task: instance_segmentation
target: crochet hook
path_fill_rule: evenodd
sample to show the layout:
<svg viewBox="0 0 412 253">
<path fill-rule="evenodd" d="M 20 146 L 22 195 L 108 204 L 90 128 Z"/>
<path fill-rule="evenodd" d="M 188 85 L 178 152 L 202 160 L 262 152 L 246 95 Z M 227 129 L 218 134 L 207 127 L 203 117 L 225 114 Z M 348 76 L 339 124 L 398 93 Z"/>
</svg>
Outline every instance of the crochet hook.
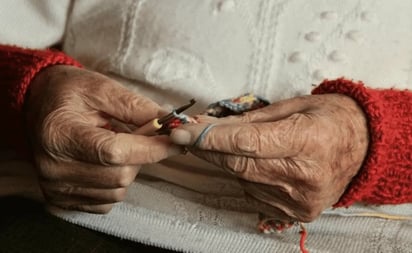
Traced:
<svg viewBox="0 0 412 253">
<path fill-rule="evenodd" d="M 174 110 L 168 114 L 164 116 L 159 118 L 155 118 L 134 131 L 133 130 L 133 134 L 144 135 L 149 136 L 156 135 L 158 130 L 162 128 L 164 124 L 168 122 L 174 118 L 176 114 L 179 114 L 191 107 L 196 102 L 195 99 L 191 99 L 189 103 L 182 106 Z"/>
</svg>

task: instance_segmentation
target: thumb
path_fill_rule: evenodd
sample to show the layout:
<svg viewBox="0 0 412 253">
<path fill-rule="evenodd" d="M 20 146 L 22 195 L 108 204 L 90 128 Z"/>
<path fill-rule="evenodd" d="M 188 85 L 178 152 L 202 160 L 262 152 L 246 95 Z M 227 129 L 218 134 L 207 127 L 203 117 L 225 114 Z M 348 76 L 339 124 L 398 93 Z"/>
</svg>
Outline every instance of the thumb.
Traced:
<svg viewBox="0 0 412 253">
<path fill-rule="evenodd" d="M 203 140 L 203 139 L 208 133 L 215 124 L 200 123 L 198 124 L 188 124 L 181 126 L 177 129 L 173 129 L 170 135 L 170 138 L 172 142 L 178 145 L 193 146 L 198 146 Z"/>
<path fill-rule="evenodd" d="M 247 123 L 237 123 L 231 124 L 227 123 L 219 124 L 218 123 L 212 124 L 186 124 L 177 128 L 172 130 L 170 137 L 172 142 L 179 145 L 193 146 L 198 149 L 257 158 L 279 158 L 289 156 L 293 156 L 300 152 L 305 142 L 304 141 L 309 135 L 310 128 L 306 127 L 312 123 L 312 119 L 305 116 L 301 113 L 296 113 L 282 120 L 271 122 Z"/>
</svg>

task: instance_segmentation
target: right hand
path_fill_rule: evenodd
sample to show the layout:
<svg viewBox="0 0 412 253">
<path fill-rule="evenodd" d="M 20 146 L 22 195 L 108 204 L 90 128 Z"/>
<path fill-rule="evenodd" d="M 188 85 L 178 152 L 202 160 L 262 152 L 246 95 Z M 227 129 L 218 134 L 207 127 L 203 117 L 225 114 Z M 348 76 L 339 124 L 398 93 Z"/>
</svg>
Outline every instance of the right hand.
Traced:
<svg viewBox="0 0 412 253">
<path fill-rule="evenodd" d="M 185 124 L 172 131 L 171 138 L 176 144 L 187 145 L 192 153 L 226 170 L 238 177 L 247 194 L 263 204 L 265 214 L 284 222 L 298 221 L 309 222 L 317 218 L 321 212 L 337 203 L 359 170 L 366 156 L 369 143 L 369 137 L 366 117 L 361 107 L 350 97 L 338 94 L 324 94 L 292 98 L 274 103 L 266 107 L 239 115 L 214 120 L 214 124 L 198 143 L 199 137 L 210 124 L 199 118 L 200 124 Z"/>
<path fill-rule="evenodd" d="M 155 136 L 151 137 L 111 131 L 104 128 L 113 118 L 124 123 L 138 127 L 163 113 L 157 104 L 145 97 L 132 93 L 113 80 L 100 74 L 74 67 L 61 65 L 49 67 L 39 73 L 33 81 L 30 88 L 30 94 L 26 103 L 29 131 L 41 188 L 46 199 L 51 204 L 62 208 L 97 213 L 106 213 L 110 211 L 114 203 L 121 201 L 125 198 L 127 188 L 134 180 L 139 171 L 141 165 L 156 162 L 181 152 L 181 148 L 171 143 L 166 136 Z"/>
</svg>

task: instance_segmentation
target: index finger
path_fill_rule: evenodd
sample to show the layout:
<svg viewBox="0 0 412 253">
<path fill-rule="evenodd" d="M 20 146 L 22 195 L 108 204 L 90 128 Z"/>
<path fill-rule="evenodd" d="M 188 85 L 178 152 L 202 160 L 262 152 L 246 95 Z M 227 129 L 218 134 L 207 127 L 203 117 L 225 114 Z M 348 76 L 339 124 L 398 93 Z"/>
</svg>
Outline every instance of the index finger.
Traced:
<svg viewBox="0 0 412 253">
<path fill-rule="evenodd" d="M 123 133 L 117 133 L 101 128 L 86 126 L 76 126 L 71 135 L 66 146 L 67 155 L 73 159 L 107 165 L 136 165 L 154 163 L 164 159 L 168 157 L 182 153 L 183 148 L 171 143 L 167 136 L 150 136 L 152 137 Z"/>
<path fill-rule="evenodd" d="M 252 123 L 222 124 L 211 125 L 207 124 L 187 124 L 173 130 L 171 134 L 171 140 L 176 144 L 193 146 L 198 149 L 212 151 L 220 152 L 257 158 L 280 158 L 294 156 L 298 154 L 302 149 L 302 145 L 308 136 L 306 128 L 307 124 L 305 121 L 310 120 L 300 114 L 295 114 L 287 118 L 274 122 Z"/>
<path fill-rule="evenodd" d="M 103 76 L 103 80 L 98 87 L 95 88 L 95 92 L 90 96 L 88 96 L 89 104 L 96 109 L 102 111 L 119 120 L 125 123 L 132 124 L 139 126 L 161 115 L 164 111 L 160 106 L 149 98 L 131 91 L 115 81 L 107 78 Z"/>
</svg>

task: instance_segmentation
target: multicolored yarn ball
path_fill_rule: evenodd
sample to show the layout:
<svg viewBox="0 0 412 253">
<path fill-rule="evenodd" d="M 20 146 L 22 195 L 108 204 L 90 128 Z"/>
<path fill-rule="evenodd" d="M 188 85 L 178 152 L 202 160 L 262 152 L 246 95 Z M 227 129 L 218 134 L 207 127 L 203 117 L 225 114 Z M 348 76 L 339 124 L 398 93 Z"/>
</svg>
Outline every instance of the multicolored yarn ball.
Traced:
<svg viewBox="0 0 412 253">
<path fill-rule="evenodd" d="M 264 107 L 269 104 L 269 101 L 259 96 L 257 96 L 252 93 L 247 93 L 238 97 L 230 99 L 225 99 L 209 105 L 206 110 L 205 114 L 215 117 L 225 117 L 231 115 L 237 115 L 249 111 Z"/>
</svg>

